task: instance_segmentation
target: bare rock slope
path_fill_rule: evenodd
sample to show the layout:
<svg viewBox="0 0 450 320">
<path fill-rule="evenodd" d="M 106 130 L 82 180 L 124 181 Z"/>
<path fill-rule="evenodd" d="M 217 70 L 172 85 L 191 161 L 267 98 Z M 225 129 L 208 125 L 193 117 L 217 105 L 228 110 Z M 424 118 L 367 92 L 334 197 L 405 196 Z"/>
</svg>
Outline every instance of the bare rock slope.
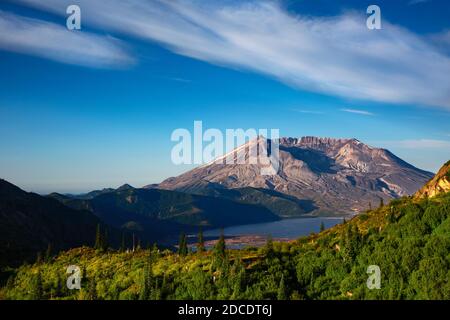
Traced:
<svg viewBox="0 0 450 320">
<path fill-rule="evenodd" d="M 450 192 L 450 161 L 448 161 L 429 182 L 418 191 L 415 195 L 416 198 L 434 197 L 438 195 L 443 193 Z"/>
<path fill-rule="evenodd" d="M 278 173 L 271 176 L 261 175 L 261 164 L 223 164 L 216 161 L 194 169 L 179 176 L 170 178 L 159 184 L 156 188 L 182 191 L 190 193 L 223 196 L 228 196 L 230 191 L 248 190 L 233 196 L 235 200 L 266 205 L 268 196 L 274 195 L 280 199 L 285 197 L 283 205 L 276 210 L 278 215 L 282 216 L 285 210 L 289 211 L 289 205 L 306 203 L 308 207 L 303 210 L 294 210 L 297 214 L 322 215 L 333 215 L 348 214 L 367 209 L 371 206 L 377 206 L 381 201 L 413 194 L 422 186 L 433 177 L 433 173 L 421 170 L 407 163 L 385 149 L 373 148 L 355 139 L 340 139 L 309 137 L 300 138 L 281 138 L 279 146 L 280 167 Z M 253 196 L 249 202 L 247 198 L 249 187 L 264 195 L 263 204 Z M 248 157 L 249 147 L 258 141 L 254 140 L 240 147 L 245 149 L 245 157 Z"/>
</svg>

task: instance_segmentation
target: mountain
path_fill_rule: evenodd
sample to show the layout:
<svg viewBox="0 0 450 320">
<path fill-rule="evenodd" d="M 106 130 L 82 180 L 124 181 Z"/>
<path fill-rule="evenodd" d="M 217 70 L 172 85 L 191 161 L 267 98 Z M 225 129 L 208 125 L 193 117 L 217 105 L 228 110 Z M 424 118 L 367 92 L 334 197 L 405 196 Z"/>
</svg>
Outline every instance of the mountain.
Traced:
<svg viewBox="0 0 450 320">
<path fill-rule="evenodd" d="M 300 138 L 281 138 L 279 146 L 280 169 L 275 176 L 260 175 L 262 164 L 227 164 L 219 163 L 220 158 L 206 165 L 201 166 L 179 176 L 170 178 L 156 186 L 161 189 L 181 191 L 196 194 L 215 194 L 222 196 L 232 189 L 238 195 L 233 198 L 246 203 L 258 203 L 265 206 L 263 200 L 253 198 L 249 202 L 245 198 L 250 188 L 258 190 L 262 197 L 267 197 L 267 191 L 278 195 L 279 199 L 272 199 L 274 203 L 287 196 L 295 203 L 295 207 L 285 201 L 279 206 L 282 210 L 274 210 L 267 206 L 265 207 L 281 217 L 288 208 L 297 215 L 307 214 L 312 215 L 334 215 L 347 214 L 367 209 L 389 199 L 413 194 L 427 181 L 433 177 L 432 173 L 418 169 L 402 160 L 387 150 L 371 147 L 355 139 L 340 139 L 309 137 Z M 264 138 L 259 137 L 229 153 L 237 157 L 237 149 L 244 152 L 238 156 L 247 159 L 251 156 L 249 150 Z M 302 208 L 302 203 L 307 205 Z"/>
<path fill-rule="evenodd" d="M 49 244 L 53 247 L 54 252 L 83 245 L 89 245 L 93 243 L 95 237 L 97 225 L 101 224 L 100 219 L 88 211 L 76 210 L 66 207 L 57 200 L 24 191 L 7 181 L 0 179 L 0 265 L 21 263 L 25 260 L 34 260 L 38 251 L 44 252 Z M 114 232 L 110 232 L 112 238 Z"/>
<path fill-rule="evenodd" d="M 73 199 L 91 199 L 99 195 L 106 193 L 112 192 L 116 189 L 110 188 L 106 188 L 99 190 L 95 190 L 87 193 L 81 194 L 62 194 L 54 192 L 48 195 L 50 197 L 58 200 L 62 202 L 66 200 Z M 125 185 L 121 187 L 125 188 Z"/>
<path fill-rule="evenodd" d="M 429 182 L 418 191 L 415 195 L 416 198 L 423 198 L 430 197 L 428 198 L 434 197 L 442 193 L 450 192 L 450 161 L 448 161 Z"/>
<path fill-rule="evenodd" d="M 280 219 L 264 207 L 240 203 L 227 199 L 207 196 L 187 194 L 175 191 L 152 189 L 137 189 L 130 186 L 126 186 L 107 193 L 103 193 L 90 199 L 64 198 L 56 197 L 66 205 L 74 209 L 90 211 L 103 221 L 114 227 L 137 233 L 143 239 L 150 241 L 160 240 L 171 234 L 176 234 L 183 230 L 197 230 L 200 225 L 207 228 L 272 221 Z"/>
<path fill-rule="evenodd" d="M 0 288 L 0 299 L 22 300 L 27 299 L 56 299 L 111 300 L 120 299 L 207 300 L 211 299 L 234 300 L 359 300 L 450 300 L 450 192 L 440 194 L 428 199 L 414 199 L 408 196 L 393 200 L 389 204 L 367 211 L 329 229 L 287 242 L 268 241 L 263 248 L 245 248 L 238 250 L 226 250 L 227 243 L 222 246 L 216 244 L 215 249 L 207 248 L 207 252 L 169 253 L 162 254 L 156 249 L 143 249 L 128 253 L 110 250 L 106 253 L 89 248 L 77 248 L 61 253 L 54 259 L 38 264 L 22 266 L 13 273 L 4 288 Z M 61 290 L 59 285 L 62 270 L 75 260 L 82 270 L 87 270 L 88 278 L 83 278 L 81 290 Z M 381 278 L 376 276 L 375 270 L 381 271 Z M 151 281 L 141 275 L 149 273 Z"/>
</svg>

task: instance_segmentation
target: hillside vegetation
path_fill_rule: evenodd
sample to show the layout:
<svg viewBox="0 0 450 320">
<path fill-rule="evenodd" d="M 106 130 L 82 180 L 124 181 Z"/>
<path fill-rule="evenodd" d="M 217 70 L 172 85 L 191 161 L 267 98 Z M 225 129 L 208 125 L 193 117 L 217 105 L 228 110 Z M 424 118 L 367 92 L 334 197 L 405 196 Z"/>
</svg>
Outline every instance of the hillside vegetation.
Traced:
<svg viewBox="0 0 450 320">
<path fill-rule="evenodd" d="M 103 250 L 84 247 L 64 252 L 57 256 L 12 270 L 9 279 L 0 293 L 1 299 L 450 299 L 450 192 L 429 199 L 403 198 L 360 215 L 349 221 L 317 234 L 313 234 L 290 243 L 276 243 L 269 239 L 265 247 L 239 250 L 226 250 L 223 238 L 219 239 L 214 249 L 206 252 L 190 252 L 181 246 L 179 252 L 161 251 L 156 248 L 123 251 Z M 79 265 L 82 275 L 82 290 L 68 290 L 65 285 L 67 277 L 66 268 L 70 265 Z M 368 276 L 367 269 L 369 265 L 378 265 L 381 270 L 381 288 L 369 290 L 366 284 Z"/>
</svg>

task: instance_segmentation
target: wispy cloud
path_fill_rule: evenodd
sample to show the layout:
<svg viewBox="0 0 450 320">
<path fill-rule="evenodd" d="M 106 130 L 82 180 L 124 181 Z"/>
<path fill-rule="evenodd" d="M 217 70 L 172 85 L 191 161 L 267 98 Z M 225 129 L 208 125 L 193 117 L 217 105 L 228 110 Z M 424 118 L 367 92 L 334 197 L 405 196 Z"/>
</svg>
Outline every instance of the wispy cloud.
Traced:
<svg viewBox="0 0 450 320">
<path fill-rule="evenodd" d="M 192 81 L 192 80 L 176 77 L 166 77 L 167 80 L 175 81 L 176 82 L 187 83 L 191 83 Z"/>
<path fill-rule="evenodd" d="M 192 0 L 165 1 L 109 0 L 107 6 L 99 1 L 77 0 L 83 12 L 96 12 L 85 16 L 83 22 L 104 30 L 133 36 L 159 43 L 175 53 L 222 66 L 253 71 L 268 75 L 289 85 L 305 90 L 352 98 L 392 103 L 417 104 L 450 108 L 450 58 L 422 37 L 384 20 L 382 30 L 367 30 L 364 13 L 348 13 L 333 17 L 314 17 L 290 14 L 276 1 L 229 1 L 221 3 Z M 70 0 L 17 0 L 27 4 L 63 15 Z"/>
<path fill-rule="evenodd" d="M 390 147 L 394 147 L 408 149 L 439 149 L 450 148 L 450 141 L 445 140 L 425 139 L 413 139 L 411 140 L 386 141 L 385 140 L 382 144 Z"/>
<path fill-rule="evenodd" d="M 305 114 L 309 114 L 320 115 L 325 114 L 324 112 L 315 110 L 299 109 L 291 109 L 291 111 Z"/>
<path fill-rule="evenodd" d="M 340 109 L 340 111 L 344 112 L 357 114 L 361 115 L 370 116 L 374 116 L 375 114 L 371 112 L 363 110 L 353 109 L 343 108 L 345 109 Z"/>
<path fill-rule="evenodd" d="M 34 55 L 65 63 L 94 67 L 106 68 L 115 67 L 122 67 L 133 63 L 134 59 L 126 53 L 121 44 L 118 40 L 111 37 L 98 36 L 87 32 L 69 31 L 65 26 L 25 17 L 3 11 L 0 10 L 0 49 L 10 51 Z"/>
</svg>

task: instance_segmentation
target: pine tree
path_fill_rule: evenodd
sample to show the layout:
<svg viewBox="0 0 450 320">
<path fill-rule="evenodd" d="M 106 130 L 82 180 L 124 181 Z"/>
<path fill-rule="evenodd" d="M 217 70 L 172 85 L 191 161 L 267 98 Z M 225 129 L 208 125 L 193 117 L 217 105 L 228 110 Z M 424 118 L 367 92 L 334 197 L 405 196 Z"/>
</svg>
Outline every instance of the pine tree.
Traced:
<svg viewBox="0 0 450 320">
<path fill-rule="evenodd" d="M 38 270 L 36 275 L 35 275 L 33 280 L 31 284 L 31 296 L 32 300 L 41 300 L 43 296 L 43 292 L 42 279 L 40 270 Z"/>
<path fill-rule="evenodd" d="M 86 267 L 84 264 L 81 270 L 81 285 L 82 287 L 86 287 L 87 281 L 88 280 Z"/>
<path fill-rule="evenodd" d="M 271 235 L 268 235 L 266 242 L 266 244 L 264 250 L 267 258 L 269 259 L 273 258 L 274 253 L 273 240 Z"/>
<path fill-rule="evenodd" d="M 324 231 L 325 230 L 325 226 L 323 220 L 320 225 L 320 232 Z"/>
<path fill-rule="evenodd" d="M 122 236 L 120 250 L 118 251 L 123 252 L 125 251 L 125 233 L 122 233 Z"/>
<path fill-rule="evenodd" d="M 156 243 L 154 243 L 151 249 L 151 253 L 154 258 L 157 259 L 159 256 L 159 249 Z"/>
<path fill-rule="evenodd" d="M 43 262 L 42 259 L 43 261 L 42 257 L 42 253 L 40 252 L 38 252 L 36 258 L 36 264 L 38 264 L 38 265 L 42 263 Z"/>
<path fill-rule="evenodd" d="M 96 250 L 100 250 L 102 247 L 102 238 L 101 233 L 100 224 L 97 224 L 96 234 L 95 239 L 95 243 L 94 247 Z"/>
<path fill-rule="evenodd" d="M 64 297 L 69 295 L 69 290 L 67 287 L 67 279 L 62 275 L 65 273 L 59 272 L 58 273 L 58 282 L 59 282 L 61 286 L 60 287 L 60 296 Z"/>
<path fill-rule="evenodd" d="M 103 236 L 101 240 L 101 247 L 102 251 L 107 251 L 109 245 L 108 242 L 108 231 L 106 227 L 103 235 Z"/>
<path fill-rule="evenodd" d="M 217 257 L 225 257 L 226 247 L 224 233 L 222 228 L 220 236 L 216 244 L 214 249 L 214 253 L 216 256 Z"/>
<path fill-rule="evenodd" d="M 198 241 L 197 250 L 200 254 L 201 253 L 205 251 L 205 247 L 203 233 L 202 228 L 200 228 L 198 236 Z"/>
<path fill-rule="evenodd" d="M 163 274 L 163 278 L 160 290 L 160 298 L 163 299 L 167 290 L 168 290 L 167 285 L 167 277 L 165 273 Z"/>
<path fill-rule="evenodd" d="M 384 205 L 384 199 L 382 198 L 380 198 L 380 203 L 379 207 L 382 208 Z"/>
<path fill-rule="evenodd" d="M 288 297 L 287 290 L 284 279 L 284 275 L 282 275 L 279 286 L 277 294 L 277 300 L 287 300 Z"/>
<path fill-rule="evenodd" d="M 142 281 L 140 294 L 139 299 L 142 300 L 148 300 L 150 296 L 150 273 L 148 264 L 146 264 L 146 265 L 144 268 L 144 272 Z"/>
<path fill-rule="evenodd" d="M 245 268 L 242 262 L 242 260 L 240 255 L 239 253 L 236 257 L 233 267 L 233 272 L 234 276 L 232 281 L 233 283 L 233 292 L 230 298 L 234 300 L 236 299 L 240 299 L 243 288 L 245 284 Z"/>
<path fill-rule="evenodd" d="M 48 262 L 51 260 L 52 254 L 52 247 L 50 243 L 49 243 L 47 247 L 47 249 L 45 255 L 45 261 Z"/>
<path fill-rule="evenodd" d="M 183 231 L 180 235 L 179 246 L 179 254 L 183 256 L 187 255 L 188 251 L 186 240 L 186 237 L 184 232 Z"/>
<path fill-rule="evenodd" d="M 141 250 L 141 241 L 139 237 L 137 240 L 137 250 Z"/>
<path fill-rule="evenodd" d="M 62 285 L 63 285 L 61 277 L 58 275 L 56 278 L 56 280 L 54 292 L 53 296 L 56 297 L 61 297 L 62 293 Z"/>
<path fill-rule="evenodd" d="M 89 288 L 89 293 L 88 295 L 90 300 L 97 300 L 97 292 L 95 278 L 92 277 L 92 279 L 90 276 L 88 284 Z"/>
</svg>

